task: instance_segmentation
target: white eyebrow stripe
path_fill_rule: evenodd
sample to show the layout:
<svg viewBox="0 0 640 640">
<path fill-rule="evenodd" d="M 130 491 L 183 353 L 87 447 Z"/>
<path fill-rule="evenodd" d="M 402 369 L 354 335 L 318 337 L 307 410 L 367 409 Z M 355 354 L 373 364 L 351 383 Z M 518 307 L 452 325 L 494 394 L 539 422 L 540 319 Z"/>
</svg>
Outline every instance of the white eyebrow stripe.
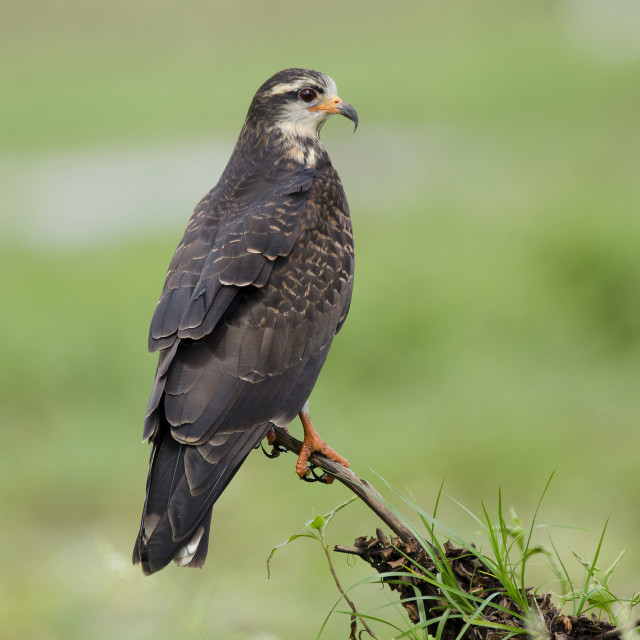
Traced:
<svg viewBox="0 0 640 640">
<path fill-rule="evenodd" d="M 296 91 L 303 88 L 304 86 L 308 86 L 309 82 L 301 78 L 300 78 L 295 81 L 289 83 L 277 85 L 269 91 L 266 95 L 279 95 L 293 91 Z M 330 76 L 323 76 L 322 79 L 323 89 L 326 95 L 332 96 L 337 95 L 337 89 L 335 81 Z"/>
<path fill-rule="evenodd" d="M 278 95 L 290 92 L 298 89 L 302 87 L 303 83 L 299 81 L 286 84 L 281 84 L 277 85 L 269 91 L 267 95 Z"/>
</svg>

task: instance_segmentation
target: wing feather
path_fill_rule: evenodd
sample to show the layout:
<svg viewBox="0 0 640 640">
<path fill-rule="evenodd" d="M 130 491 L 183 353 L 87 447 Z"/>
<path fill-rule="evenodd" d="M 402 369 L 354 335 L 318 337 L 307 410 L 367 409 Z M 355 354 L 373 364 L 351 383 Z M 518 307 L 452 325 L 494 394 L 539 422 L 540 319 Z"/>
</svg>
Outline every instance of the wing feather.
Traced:
<svg viewBox="0 0 640 640">
<path fill-rule="evenodd" d="M 235 298 L 234 292 L 224 291 L 225 287 L 265 286 L 274 260 L 291 252 L 301 231 L 299 227 L 309 190 L 317 170 L 296 168 L 283 172 L 277 168 L 257 167 L 257 177 L 247 177 L 229 193 L 225 191 L 223 181 L 204 198 L 195 209 L 184 236 L 175 253 L 170 265 L 163 291 L 152 320 L 149 337 L 149 350 L 154 351 L 169 346 L 178 338 L 198 339 L 213 330 Z M 265 172 L 269 177 L 265 182 Z"/>
</svg>

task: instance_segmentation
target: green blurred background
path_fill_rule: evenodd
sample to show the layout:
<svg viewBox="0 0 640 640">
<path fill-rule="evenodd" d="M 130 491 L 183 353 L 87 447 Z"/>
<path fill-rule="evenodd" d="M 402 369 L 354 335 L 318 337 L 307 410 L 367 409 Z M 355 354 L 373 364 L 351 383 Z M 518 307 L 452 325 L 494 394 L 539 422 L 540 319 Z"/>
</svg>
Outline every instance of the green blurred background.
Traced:
<svg viewBox="0 0 640 640">
<path fill-rule="evenodd" d="M 602 566 L 629 548 L 610 585 L 622 597 L 640 588 L 640 473 L 639 469 L 640 279 L 640 7 L 635 0 L 399 2 L 236 2 L 140 0 L 2 1 L 0 19 L 0 402 L 1 636 L 12 639 L 195 638 L 290 640 L 314 637 L 337 595 L 320 550 L 304 539 L 276 554 L 269 581 L 264 563 L 271 548 L 347 497 L 346 489 L 298 483 L 291 454 L 272 461 L 255 452 L 215 508 L 211 551 L 204 571 L 168 569 L 146 580 L 128 564 L 143 500 L 148 448 L 140 444 L 142 420 L 156 362 L 146 351 L 147 328 L 167 266 L 195 202 L 218 180 L 256 88 L 273 73 L 288 66 L 311 66 L 335 77 L 342 96 L 357 107 L 361 124 L 355 137 L 347 120 L 331 120 L 322 136 L 348 192 L 356 234 L 357 270 L 353 308 L 311 399 L 312 416 L 321 433 L 365 478 L 378 474 L 431 510 L 440 481 L 449 495 L 478 511 L 481 498 L 494 510 L 498 487 L 524 520 L 531 516 L 549 474 L 556 470 L 540 521 L 577 528 L 553 530 L 553 538 L 577 577 L 582 573 L 567 548 L 592 555 L 605 519 L 610 516 Z M 331 529 L 331 543 L 350 544 L 354 537 L 373 532 L 377 523 L 362 507 L 352 504 Z M 440 517 L 464 536 L 481 543 L 474 523 L 445 498 Z M 352 585 L 370 572 L 338 556 L 335 564 L 344 585 Z M 375 585 L 351 594 L 364 610 L 387 602 Z M 332 620 L 325 637 L 346 638 L 347 617 Z"/>
</svg>

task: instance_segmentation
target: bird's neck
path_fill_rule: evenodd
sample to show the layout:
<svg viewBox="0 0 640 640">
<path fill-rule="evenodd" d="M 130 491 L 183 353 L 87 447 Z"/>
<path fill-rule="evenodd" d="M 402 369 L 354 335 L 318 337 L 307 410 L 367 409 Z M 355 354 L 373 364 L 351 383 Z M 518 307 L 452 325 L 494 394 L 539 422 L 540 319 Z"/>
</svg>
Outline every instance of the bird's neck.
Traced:
<svg viewBox="0 0 640 640">
<path fill-rule="evenodd" d="M 245 126 L 240 135 L 238 143 L 244 154 L 253 157 L 260 163 L 288 159 L 306 168 L 315 168 L 329 161 L 328 155 L 318 135 L 311 135 L 307 132 L 290 129 L 284 130 L 279 127 L 268 128 L 264 127 L 249 127 Z"/>
</svg>

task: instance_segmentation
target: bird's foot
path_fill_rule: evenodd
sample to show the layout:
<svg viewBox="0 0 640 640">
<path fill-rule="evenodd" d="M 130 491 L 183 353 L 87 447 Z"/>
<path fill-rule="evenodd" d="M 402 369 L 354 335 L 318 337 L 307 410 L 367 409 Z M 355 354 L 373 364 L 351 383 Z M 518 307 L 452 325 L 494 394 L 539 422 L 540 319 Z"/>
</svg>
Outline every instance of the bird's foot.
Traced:
<svg viewBox="0 0 640 640">
<path fill-rule="evenodd" d="M 324 471 L 318 472 L 315 466 L 312 465 L 307 467 L 306 473 L 300 478 L 306 482 L 319 482 L 325 484 L 332 484 L 335 479 L 335 477 L 331 475 Z"/>
<path fill-rule="evenodd" d="M 299 413 L 304 432 L 304 438 L 301 451 L 296 464 L 296 473 L 301 478 L 306 478 L 309 472 L 308 462 L 311 455 L 317 452 L 347 468 L 350 466 L 348 461 L 337 453 L 320 438 L 312 424 L 309 415 L 304 410 Z M 321 480 L 327 484 L 333 481 L 333 477 L 324 475 L 320 477 L 325 479 Z M 314 480 L 309 481 L 316 481 L 318 478 L 315 473 L 312 473 Z"/>
<path fill-rule="evenodd" d="M 289 451 L 286 448 L 276 444 L 276 435 L 275 428 L 272 426 L 267 433 L 266 437 L 268 444 L 272 445 L 271 452 L 268 453 L 262 445 L 262 449 L 265 456 L 272 459 L 278 457 L 281 453 Z M 283 429 L 288 433 L 288 430 L 285 426 Z"/>
</svg>

